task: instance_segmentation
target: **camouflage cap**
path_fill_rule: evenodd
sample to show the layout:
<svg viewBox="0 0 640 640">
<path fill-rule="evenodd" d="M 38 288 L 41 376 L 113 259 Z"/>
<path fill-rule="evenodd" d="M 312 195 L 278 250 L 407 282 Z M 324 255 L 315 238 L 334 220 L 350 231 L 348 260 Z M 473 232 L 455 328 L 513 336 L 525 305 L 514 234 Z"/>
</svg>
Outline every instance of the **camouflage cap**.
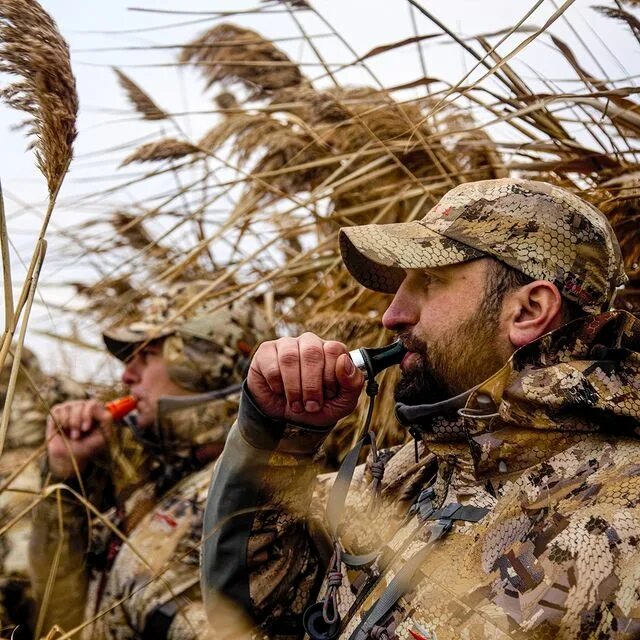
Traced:
<svg viewBox="0 0 640 640">
<path fill-rule="evenodd" d="M 142 301 L 136 318 L 103 332 L 103 338 L 107 349 L 122 361 L 128 360 L 142 343 L 164 338 L 163 353 L 171 379 L 181 387 L 197 392 L 214 390 L 241 380 L 252 351 L 262 341 L 272 337 L 270 328 L 264 314 L 257 303 L 251 300 L 237 300 L 220 307 L 220 300 L 211 298 L 210 282 L 202 280 L 174 285 L 164 295 L 152 297 Z M 203 298 L 183 312 L 180 311 L 198 296 Z"/>
<path fill-rule="evenodd" d="M 179 314 L 180 310 L 188 305 L 197 296 L 202 294 L 205 289 L 211 283 L 204 281 L 175 284 L 162 295 L 152 296 L 142 299 L 137 308 L 134 316 L 118 320 L 117 324 L 106 329 L 103 333 L 103 337 L 106 347 L 114 356 L 123 361 L 129 359 L 137 347 L 142 343 L 165 337 L 172 334 L 183 324 L 200 310 L 201 304 L 191 305 L 185 313 Z"/>
<path fill-rule="evenodd" d="M 597 313 L 610 306 L 616 288 L 626 281 L 619 244 L 607 219 L 598 209 L 569 191 L 543 182 L 514 179 L 496 179 L 462 184 L 452 189 L 419 221 L 381 225 L 366 225 L 340 229 L 340 248 L 344 262 L 351 274 L 367 288 L 386 293 L 394 293 L 404 278 L 404 269 L 446 266 L 489 255 L 533 278 L 552 281 L 567 299 L 574 301 L 586 312 Z"/>
</svg>

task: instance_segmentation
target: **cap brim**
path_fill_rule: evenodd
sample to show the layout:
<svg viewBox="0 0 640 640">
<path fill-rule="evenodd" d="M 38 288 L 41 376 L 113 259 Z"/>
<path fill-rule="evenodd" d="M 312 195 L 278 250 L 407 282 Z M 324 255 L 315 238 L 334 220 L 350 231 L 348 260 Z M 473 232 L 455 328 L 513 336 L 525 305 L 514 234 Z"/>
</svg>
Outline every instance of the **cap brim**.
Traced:
<svg viewBox="0 0 640 640">
<path fill-rule="evenodd" d="M 102 337 L 107 350 L 115 357 L 124 362 L 130 359 L 141 345 L 170 335 L 174 331 L 149 331 L 145 332 L 139 331 L 132 331 L 126 328 L 117 329 L 103 332 Z"/>
<path fill-rule="evenodd" d="M 418 221 L 403 223 L 366 225 L 342 228 L 339 237 L 342 258 L 349 272 L 366 288 L 385 293 L 395 293 L 405 276 L 405 270 L 446 266 L 464 262 L 487 255 L 476 249 L 431 230 Z"/>
</svg>

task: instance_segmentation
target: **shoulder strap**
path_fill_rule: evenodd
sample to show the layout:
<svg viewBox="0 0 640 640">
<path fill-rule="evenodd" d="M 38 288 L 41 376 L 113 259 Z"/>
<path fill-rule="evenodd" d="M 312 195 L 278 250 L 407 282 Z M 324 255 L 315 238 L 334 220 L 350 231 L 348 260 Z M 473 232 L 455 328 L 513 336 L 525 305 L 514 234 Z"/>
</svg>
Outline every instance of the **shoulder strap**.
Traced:
<svg viewBox="0 0 640 640">
<path fill-rule="evenodd" d="M 146 617 L 144 627 L 141 636 L 141 640 L 165 640 L 168 638 L 171 625 L 178 611 L 175 601 L 171 600 L 163 604 L 159 604 L 152 609 Z"/>
<path fill-rule="evenodd" d="M 349 452 L 344 459 L 337 474 L 329 495 L 326 510 L 327 521 L 329 526 L 329 531 L 333 539 L 337 538 L 338 528 L 343 518 L 347 495 L 356 469 L 361 450 L 364 445 L 374 442 L 374 436 L 373 432 L 367 432 L 356 444 Z"/>
<path fill-rule="evenodd" d="M 327 521 L 330 535 L 333 541 L 338 540 L 338 530 L 344 514 L 347 495 L 354 475 L 362 447 L 368 444 L 375 448 L 375 434 L 370 430 L 356 444 L 349 452 L 342 463 L 330 492 L 326 510 Z M 380 553 L 379 549 L 367 554 L 354 555 L 341 552 L 341 559 L 348 567 L 357 568 L 371 564 Z"/>
<path fill-rule="evenodd" d="M 452 503 L 441 509 L 432 513 L 428 519 L 436 521 L 431 533 L 428 543 L 407 560 L 373 606 L 368 612 L 348 640 L 366 640 L 374 626 L 384 619 L 401 597 L 413 590 L 415 583 L 416 574 L 428 556 L 432 549 L 433 544 L 450 530 L 454 521 L 459 520 L 478 522 L 490 509 L 463 505 Z"/>
</svg>

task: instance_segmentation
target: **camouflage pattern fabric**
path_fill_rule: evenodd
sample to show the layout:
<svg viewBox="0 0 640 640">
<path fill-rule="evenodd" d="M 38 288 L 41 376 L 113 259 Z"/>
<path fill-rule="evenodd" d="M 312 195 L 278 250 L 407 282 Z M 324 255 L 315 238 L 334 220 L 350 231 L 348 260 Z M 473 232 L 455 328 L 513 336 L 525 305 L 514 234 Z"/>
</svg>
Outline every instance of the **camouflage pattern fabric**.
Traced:
<svg viewBox="0 0 640 640">
<path fill-rule="evenodd" d="M 425 432 L 416 464 L 411 443 L 382 455 L 387 460 L 379 500 L 373 497 L 371 464 L 359 466 L 350 489 L 340 533 L 340 544 L 350 555 L 380 550 L 377 561 L 363 571 L 342 565 L 338 604 L 342 620 L 339 639 L 437 640 L 502 638 L 547 640 L 630 639 L 640 635 L 640 321 L 622 311 L 579 319 L 517 351 L 506 366 L 475 390 L 461 412 L 445 410 L 420 426 Z M 228 569 L 223 579 L 240 595 L 245 584 L 250 599 L 241 603 L 261 624 L 254 637 L 302 637 L 289 621 L 327 592 L 327 578 L 318 594 L 314 579 L 323 574 L 327 561 L 315 532 L 327 529 L 324 508 L 335 474 L 320 476 L 314 484 L 312 456 L 324 434 L 288 425 L 270 453 L 256 436 L 262 419 L 243 410 L 228 440 L 235 463 L 222 454 L 207 508 L 205 536 L 211 513 L 220 519 L 237 508 L 225 493 L 249 475 L 252 464 L 259 490 L 250 526 L 247 556 Z M 365 634 L 357 629 L 402 568 L 423 548 L 427 557 L 417 570 L 413 587 Z M 488 508 L 488 513 L 479 523 L 455 521 L 449 533 L 433 543 L 437 522 L 428 519 L 427 498 L 435 511 L 453 504 Z M 224 551 L 215 541 L 205 546 L 203 570 L 207 586 L 234 595 L 209 572 Z M 215 626 L 215 594 L 207 595 L 210 619 Z M 226 480 L 221 469 L 232 465 Z"/>
<path fill-rule="evenodd" d="M 199 638 L 207 627 L 200 596 L 199 575 L 199 542 L 201 537 L 203 512 L 212 465 L 190 475 L 158 501 L 152 483 L 141 486 L 127 501 L 124 509 L 128 516 L 124 532 L 128 541 L 121 546 L 112 565 L 104 573 L 94 570 L 95 576 L 90 582 L 85 621 L 100 616 L 82 632 L 82 637 L 87 639 L 106 638 L 122 640 L 139 637 L 156 609 L 168 605 L 168 611 L 177 610 L 168 632 L 168 637 L 178 639 Z M 97 539 L 100 531 L 112 546 L 115 542 L 98 522 L 93 522 Z M 113 521 L 117 521 L 117 513 L 115 509 L 103 515 Z"/>
<path fill-rule="evenodd" d="M 103 335 L 105 343 L 110 352 L 121 360 L 127 360 L 136 349 L 146 342 L 164 337 L 163 354 L 172 380 L 181 387 L 196 392 L 200 392 L 218 389 L 243 379 L 250 355 L 260 342 L 271 338 L 272 333 L 264 315 L 254 301 L 236 300 L 221 307 L 219 299 L 211 299 L 210 281 L 195 281 L 173 285 L 165 295 L 148 298 L 141 304 L 138 316 L 105 331 Z"/>
<path fill-rule="evenodd" d="M 46 419 L 50 407 L 66 400 L 86 397 L 85 389 L 79 384 L 64 375 L 51 376 L 44 373 L 41 369 L 36 355 L 28 349 L 23 349 L 14 398 L 11 407 L 11 415 L 5 442 L 5 450 L 26 447 L 34 447 L 43 443 Z M 11 351 L 0 374 L 0 410 L 3 409 L 13 360 Z"/>
<path fill-rule="evenodd" d="M 199 577 L 195 549 L 200 536 L 206 481 L 200 471 L 220 454 L 239 402 L 232 384 L 241 380 L 252 349 L 269 334 L 265 319 L 254 303 L 239 300 L 220 307 L 219 300 L 211 300 L 210 282 L 200 281 L 172 286 L 164 295 L 144 300 L 136 315 L 104 332 L 105 344 L 112 354 L 125 361 L 147 342 L 162 339 L 162 355 L 172 380 L 186 390 L 221 393 L 219 398 L 169 411 L 170 398 L 160 398 L 156 427 L 140 431 L 133 417 L 128 428 L 116 428 L 104 458 L 94 459 L 82 479 L 68 481 L 69 490 L 63 488 L 34 508 L 34 531 L 30 546 L 30 563 L 38 601 L 42 603 L 41 628 L 46 633 L 54 624 L 66 630 L 77 628 L 88 638 L 131 638 L 146 637 L 196 638 L 201 633 L 204 616 L 199 599 Z M 59 482 L 45 472 L 44 487 Z M 180 397 L 188 403 L 194 398 Z"/>
<path fill-rule="evenodd" d="M 46 421 L 49 407 L 62 401 L 86 397 L 82 386 L 63 376 L 51 376 L 42 372 L 35 354 L 25 347 L 22 353 L 20 370 L 18 375 L 4 451 L 0 459 L 0 484 L 4 484 L 13 478 L 5 490 L 0 493 L 0 527 L 14 523 L 0 538 L 0 623 L 3 628 L 10 628 L 14 625 L 22 625 L 23 632 L 33 625 L 34 606 L 28 573 L 27 547 L 31 532 L 31 520 L 29 515 L 16 519 L 31 502 L 39 490 L 39 450 L 44 440 Z M 0 376 L 0 409 L 4 410 L 4 404 L 13 358 L 10 352 Z"/>
<path fill-rule="evenodd" d="M 138 472 L 137 480 L 115 484 L 110 477 L 113 461 L 97 462 L 83 480 L 87 495 L 103 512 L 87 520 L 87 512 L 79 500 L 64 492 L 62 507 L 63 537 L 58 536 L 59 514 L 55 499 L 46 500 L 34 510 L 34 534 L 30 549 L 36 593 L 42 601 L 53 559 L 61 544 L 58 568 L 42 627 L 45 633 L 55 624 L 67 630 L 80 627 L 79 636 L 88 640 L 116 639 L 121 640 L 148 637 L 182 640 L 200 638 L 207 627 L 200 594 L 198 561 L 204 503 L 214 460 L 222 449 L 227 432 L 237 412 L 238 394 L 167 415 L 159 422 L 173 445 L 169 457 L 151 457 Z M 126 453 L 131 444 L 126 440 L 110 449 Z M 81 489 L 72 482 L 71 487 L 81 494 Z M 161 633 L 154 625 L 163 624 Z M 159 493 L 168 483 L 170 487 Z"/>
<path fill-rule="evenodd" d="M 498 179 L 462 184 L 452 189 L 419 221 L 381 225 L 374 224 L 343 228 L 340 233 L 340 248 L 345 264 L 353 276 L 367 288 L 388 293 L 395 292 L 405 276 L 403 270 L 443 266 L 463 262 L 489 254 L 532 278 L 553 281 L 565 297 L 575 302 L 588 313 L 598 313 L 608 309 L 616 288 L 626 282 L 619 245 L 605 215 L 577 196 L 561 188 L 542 182 L 511 179 Z"/>
</svg>

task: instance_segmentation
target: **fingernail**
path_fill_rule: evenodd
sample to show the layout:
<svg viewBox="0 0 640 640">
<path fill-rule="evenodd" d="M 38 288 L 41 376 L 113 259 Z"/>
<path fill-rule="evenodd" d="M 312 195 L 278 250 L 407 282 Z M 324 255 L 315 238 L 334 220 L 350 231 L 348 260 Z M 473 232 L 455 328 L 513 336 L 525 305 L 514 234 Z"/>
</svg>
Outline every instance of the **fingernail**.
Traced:
<svg viewBox="0 0 640 640">
<path fill-rule="evenodd" d="M 355 367 L 353 362 L 351 358 L 347 356 L 347 360 L 345 364 L 345 370 L 346 374 L 350 377 L 354 373 Z"/>
<path fill-rule="evenodd" d="M 77 440 L 79 437 L 79 431 L 75 429 L 70 431 L 72 432 L 70 433 L 72 441 L 73 440 Z"/>
<path fill-rule="evenodd" d="M 314 401 L 307 401 L 305 404 L 305 408 L 307 412 L 312 413 L 316 412 L 320 410 L 320 405 L 318 402 Z"/>
<path fill-rule="evenodd" d="M 291 404 L 291 408 L 294 413 L 302 413 L 303 409 L 302 405 L 300 401 L 295 401 Z"/>
</svg>

